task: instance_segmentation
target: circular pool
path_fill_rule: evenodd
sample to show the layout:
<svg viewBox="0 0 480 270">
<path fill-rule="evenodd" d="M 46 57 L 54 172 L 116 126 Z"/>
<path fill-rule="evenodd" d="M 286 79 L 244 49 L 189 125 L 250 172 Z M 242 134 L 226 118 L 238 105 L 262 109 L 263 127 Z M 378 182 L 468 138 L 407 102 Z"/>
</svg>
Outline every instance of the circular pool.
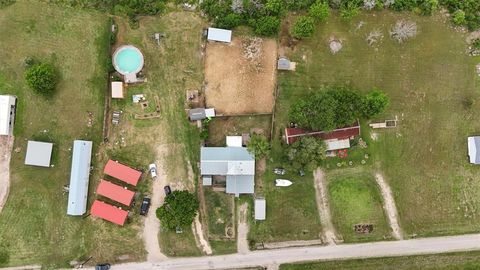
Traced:
<svg viewBox="0 0 480 270">
<path fill-rule="evenodd" d="M 142 70 L 144 63 L 144 59 L 142 54 L 139 49 L 131 45 L 125 45 L 120 47 L 114 52 L 113 57 L 113 63 L 114 67 L 117 71 L 123 75 L 140 72 Z"/>
</svg>

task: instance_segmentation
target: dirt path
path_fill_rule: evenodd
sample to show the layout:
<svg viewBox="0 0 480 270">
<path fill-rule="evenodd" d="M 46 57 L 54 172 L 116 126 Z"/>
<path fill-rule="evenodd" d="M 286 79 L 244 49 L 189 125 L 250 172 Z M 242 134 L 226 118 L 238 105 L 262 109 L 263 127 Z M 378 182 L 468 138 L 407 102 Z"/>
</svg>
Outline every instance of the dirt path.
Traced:
<svg viewBox="0 0 480 270">
<path fill-rule="evenodd" d="M 323 229 L 323 237 L 325 238 L 325 242 L 331 245 L 336 244 L 337 240 L 337 235 L 334 227 L 331 220 L 331 216 L 328 201 L 326 185 L 325 180 L 325 175 L 323 171 L 318 167 L 314 172 L 314 181 L 316 193 L 316 197 L 318 212 L 319 210 L 320 219 Z"/>
<path fill-rule="evenodd" d="M 248 237 L 249 228 L 247 219 L 248 207 L 248 203 L 244 203 L 238 207 L 238 224 L 237 233 L 238 237 L 237 240 L 237 249 L 238 253 L 243 254 L 245 254 L 249 252 Z"/>
<path fill-rule="evenodd" d="M 198 242 L 199 246 L 199 248 L 201 248 L 205 254 L 210 255 L 212 254 L 212 250 L 210 245 L 208 241 L 206 240 L 203 229 L 202 228 L 202 224 L 200 220 L 198 213 L 192 225 L 196 241 Z"/>
<path fill-rule="evenodd" d="M 0 136 L 0 212 L 1 212 L 7 200 L 10 184 L 10 176 L 9 171 L 11 152 L 13 147 L 14 137 L 12 136 Z"/>
<path fill-rule="evenodd" d="M 158 238 L 160 229 L 160 223 L 158 219 L 155 214 L 155 210 L 160 207 L 164 200 L 164 195 L 163 188 L 166 184 L 167 178 L 166 173 L 162 165 L 163 159 L 168 150 L 168 148 L 164 145 L 162 145 L 157 148 L 157 152 L 158 160 L 156 161 L 157 169 L 157 176 L 156 180 L 151 180 L 153 181 L 153 185 L 151 197 L 151 204 L 149 213 L 145 219 L 145 223 L 143 231 L 143 237 L 145 245 L 145 248 L 148 254 L 147 257 L 147 261 L 152 262 L 156 262 L 165 260 L 167 258 L 161 251 Z"/>
<path fill-rule="evenodd" d="M 388 221 L 392 230 L 394 237 L 399 240 L 403 239 L 402 232 L 398 220 L 398 214 L 394 199 L 393 198 L 392 192 L 389 186 L 385 181 L 383 176 L 381 173 L 377 172 L 375 175 L 376 182 L 380 188 L 384 203 L 384 208 L 387 215 Z"/>
</svg>

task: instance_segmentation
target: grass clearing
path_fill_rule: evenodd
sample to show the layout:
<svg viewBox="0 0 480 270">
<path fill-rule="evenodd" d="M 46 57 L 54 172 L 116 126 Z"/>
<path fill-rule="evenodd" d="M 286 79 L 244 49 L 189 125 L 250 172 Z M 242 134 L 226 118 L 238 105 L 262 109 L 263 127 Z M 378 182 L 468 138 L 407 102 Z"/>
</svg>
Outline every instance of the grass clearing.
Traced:
<svg viewBox="0 0 480 270">
<path fill-rule="evenodd" d="M 241 135 L 244 133 L 255 133 L 264 134 L 268 138 L 270 135 L 271 119 L 271 115 L 259 115 L 255 116 L 246 116 L 224 117 L 219 117 L 213 118 L 209 124 L 209 136 L 208 143 L 214 146 L 226 146 L 226 136 L 237 135 Z"/>
<path fill-rule="evenodd" d="M 19 98 L 15 130 L 15 147 L 21 151 L 12 153 L 11 168 L 11 188 L 7 203 L 0 216 L 0 237 L 6 245 L 10 254 L 9 265 L 41 264 L 46 267 L 67 267 L 72 260 L 80 261 L 90 256 L 95 258 L 92 263 L 107 261 L 115 263 L 120 255 L 128 255 L 128 260 L 139 260 L 145 257 L 142 241 L 137 237 L 139 225 L 135 219 L 127 226 L 121 227 L 98 220 L 66 216 L 67 197 L 63 192 L 63 185 L 68 184 L 71 164 L 71 150 L 74 139 L 94 140 L 94 154 L 102 151 L 100 146 L 103 114 L 103 100 L 106 84 L 106 59 L 108 55 L 108 18 L 100 13 L 50 5 L 34 1 L 21 1 L 0 10 L 0 33 L 2 37 L 0 44 L 0 93 L 16 94 Z M 52 61 L 60 71 L 60 81 L 55 94 L 50 100 L 36 94 L 25 85 L 23 60 L 27 57 Z M 23 165 L 27 140 L 32 138 L 48 139 L 54 143 L 53 168 L 40 168 Z M 90 179 L 90 200 L 91 204 L 105 156 L 93 154 L 92 159 L 94 170 Z M 93 112 L 93 127 L 88 127 L 88 112 Z"/>
<path fill-rule="evenodd" d="M 480 58 L 466 56 L 465 35 L 450 28 L 440 16 L 418 16 L 408 13 L 380 12 L 362 13 L 350 22 L 345 22 L 335 15 L 330 17 L 326 23 L 319 24 L 313 37 L 299 43 L 289 57 L 297 63 L 297 71 L 279 73 L 279 95 L 276 116 L 275 136 L 279 138 L 281 129 L 288 123 L 287 115 L 291 102 L 311 92 L 319 91 L 321 85 L 348 83 L 363 92 L 376 88 L 382 89 L 391 97 L 391 105 L 386 113 L 377 119 L 382 120 L 398 116 L 399 127 L 389 130 L 375 131 L 379 137 L 377 141 L 368 141 L 372 164 L 382 170 L 393 191 L 400 218 L 400 224 L 407 235 L 426 236 L 465 233 L 479 230 L 477 210 L 480 206 L 480 185 L 479 168 L 469 165 L 466 158 L 467 136 L 480 133 L 480 123 L 475 120 L 475 113 L 480 107 L 480 103 L 474 101 L 471 107 L 467 101 L 479 99 L 479 80 L 474 68 Z M 390 39 L 388 32 L 392 25 L 399 19 L 409 19 L 418 23 L 419 35 L 400 45 Z M 367 33 L 378 28 L 384 35 L 383 40 L 372 49 L 365 40 Z M 335 55 L 330 54 L 327 41 L 333 36 L 343 41 L 343 49 Z M 362 128 L 364 133 L 370 129 L 365 124 Z M 364 25 L 357 29 L 361 20 Z"/>
<path fill-rule="evenodd" d="M 421 270 L 428 269 L 443 270 L 478 269 L 480 266 L 480 251 L 474 251 L 470 252 L 449 253 L 445 254 L 412 256 L 380 258 L 370 259 L 343 260 L 339 261 L 314 262 L 299 264 L 288 264 L 279 266 L 281 270 L 325 270 L 329 269 L 350 270 Z"/>
<path fill-rule="evenodd" d="M 330 207 L 332 214 L 332 221 L 337 230 L 342 236 L 345 242 L 355 242 L 391 239 L 391 231 L 387 222 L 386 217 L 383 211 L 381 194 L 371 171 L 363 169 L 356 169 L 346 169 L 328 172 L 327 177 Z M 373 232 L 366 234 L 358 234 L 354 232 L 354 224 L 373 224 Z"/>
<path fill-rule="evenodd" d="M 112 110 L 123 110 L 120 126 L 112 126 L 109 150 L 122 152 L 124 156 L 135 158 L 141 162 L 145 168 L 150 163 L 156 160 L 162 163 L 167 175 L 166 183 L 174 189 L 187 189 L 195 192 L 195 182 L 197 171 L 196 165 L 199 158 L 199 133 L 197 128 L 187 120 L 185 94 L 187 90 L 200 89 L 203 81 L 203 62 L 201 52 L 203 20 L 194 13 L 177 11 L 173 11 L 158 17 L 144 17 L 139 20 L 139 29 L 130 29 L 127 20 L 117 18 L 119 32 L 117 38 L 117 44 L 131 44 L 139 48 L 143 54 L 145 59 L 144 73 L 148 81 L 142 84 L 127 87 L 126 100 L 112 101 Z M 191 228 L 183 228 L 184 234 L 178 234 L 174 232 L 160 231 L 159 238 L 161 249 L 167 256 L 197 256 L 203 254 L 197 247 Z M 136 120 L 133 115 L 151 111 L 155 106 L 155 101 L 156 97 L 159 101 L 161 117 L 147 120 Z M 145 94 L 149 105 L 144 111 L 139 104 L 134 104 L 131 100 L 132 94 Z M 165 33 L 166 37 L 161 40 L 160 47 L 150 36 L 156 32 Z"/>
<path fill-rule="evenodd" d="M 206 218 L 208 225 L 208 238 L 212 246 L 213 251 L 217 254 L 233 253 L 236 252 L 236 235 L 235 212 L 235 201 L 233 196 L 220 191 L 214 191 L 210 188 L 205 187 L 203 190 L 205 195 Z"/>
</svg>

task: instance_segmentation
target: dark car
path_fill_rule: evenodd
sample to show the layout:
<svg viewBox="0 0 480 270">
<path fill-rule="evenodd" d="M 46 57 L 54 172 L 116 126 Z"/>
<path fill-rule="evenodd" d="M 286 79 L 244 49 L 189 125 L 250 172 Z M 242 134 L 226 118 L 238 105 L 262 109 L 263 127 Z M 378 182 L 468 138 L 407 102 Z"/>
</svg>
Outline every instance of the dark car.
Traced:
<svg viewBox="0 0 480 270">
<path fill-rule="evenodd" d="M 95 266 L 95 270 L 109 270 L 110 268 L 110 264 L 106 263 L 104 264 L 98 264 Z"/>
<path fill-rule="evenodd" d="M 150 206 L 151 200 L 149 197 L 144 197 L 141 205 L 140 211 L 140 215 L 147 215 Z"/>
<path fill-rule="evenodd" d="M 164 187 L 164 191 L 166 196 L 170 195 L 172 192 L 170 186 L 169 187 L 168 185 Z"/>
<path fill-rule="evenodd" d="M 299 176 L 303 176 L 301 177 L 305 176 L 305 171 L 302 169 L 301 168 L 298 172 Z"/>
</svg>

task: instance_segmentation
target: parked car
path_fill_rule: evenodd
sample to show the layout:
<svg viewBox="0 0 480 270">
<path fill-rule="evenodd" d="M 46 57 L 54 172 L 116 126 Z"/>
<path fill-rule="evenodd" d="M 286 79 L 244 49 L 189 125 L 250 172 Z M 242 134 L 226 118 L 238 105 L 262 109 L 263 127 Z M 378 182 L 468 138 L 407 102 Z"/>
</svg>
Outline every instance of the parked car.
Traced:
<svg viewBox="0 0 480 270">
<path fill-rule="evenodd" d="M 157 169 L 156 164 L 152 163 L 153 164 L 149 164 L 149 169 L 151 176 L 151 177 L 155 179 L 157 176 Z"/>
<path fill-rule="evenodd" d="M 172 192 L 170 186 L 169 187 L 168 185 L 164 187 L 164 191 L 166 196 L 170 195 Z"/>
<path fill-rule="evenodd" d="M 273 172 L 278 175 L 284 175 L 286 172 L 287 171 L 283 168 L 274 168 Z"/>
<path fill-rule="evenodd" d="M 301 177 L 305 176 L 305 171 L 302 169 L 301 168 L 298 172 L 299 176 L 303 176 Z"/>
<path fill-rule="evenodd" d="M 143 216 L 147 215 L 150 207 L 151 199 L 148 197 L 144 197 L 142 203 L 141 207 L 140 208 L 140 215 L 145 215 Z"/>
<path fill-rule="evenodd" d="M 108 270 L 110 269 L 110 265 L 109 263 L 106 263 L 102 264 L 98 264 L 95 266 L 95 270 Z"/>
</svg>

